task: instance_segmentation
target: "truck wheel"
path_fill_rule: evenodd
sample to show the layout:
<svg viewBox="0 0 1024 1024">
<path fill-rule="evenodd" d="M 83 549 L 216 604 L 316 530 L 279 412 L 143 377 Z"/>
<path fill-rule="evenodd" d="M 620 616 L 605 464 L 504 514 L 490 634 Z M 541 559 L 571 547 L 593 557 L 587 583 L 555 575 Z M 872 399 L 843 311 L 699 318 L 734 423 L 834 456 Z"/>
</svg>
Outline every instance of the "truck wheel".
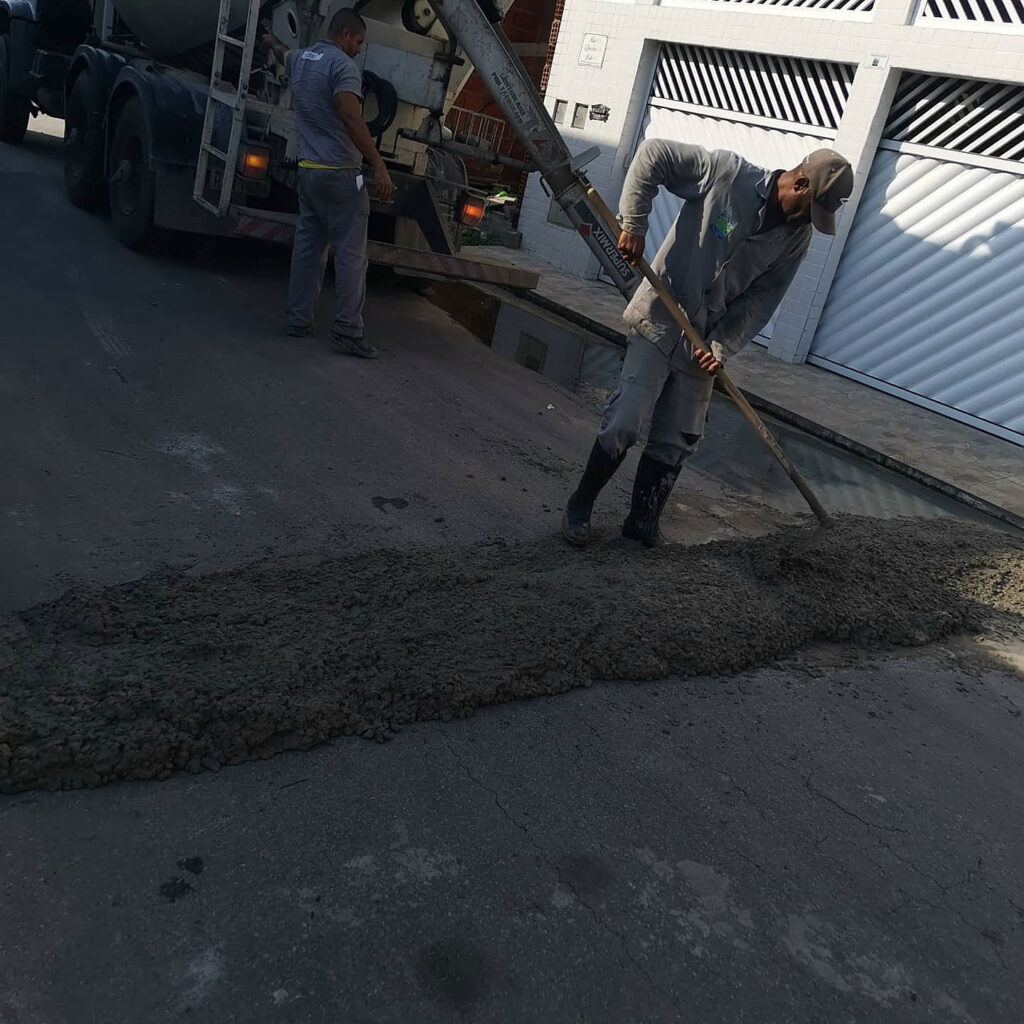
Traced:
<svg viewBox="0 0 1024 1024">
<path fill-rule="evenodd" d="M 149 132 L 141 101 L 134 96 L 124 106 L 117 121 L 111 148 L 109 194 L 112 223 L 115 235 L 122 244 L 133 249 L 141 247 L 152 236 L 155 188 L 155 175 L 149 165 L 150 145 Z"/>
<path fill-rule="evenodd" d="M 94 209 L 102 204 L 106 191 L 103 175 L 103 146 L 102 117 L 98 112 L 101 107 L 97 97 L 97 88 L 94 80 L 86 70 L 75 79 L 68 99 L 65 120 L 64 180 L 68 196 L 73 205 L 83 209 Z"/>
<path fill-rule="evenodd" d="M 0 35 L 0 141 L 12 144 L 21 144 L 27 131 L 30 114 L 30 104 L 28 99 L 10 94 L 8 86 L 9 63 L 8 56 L 9 40 L 7 36 Z"/>
</svg>

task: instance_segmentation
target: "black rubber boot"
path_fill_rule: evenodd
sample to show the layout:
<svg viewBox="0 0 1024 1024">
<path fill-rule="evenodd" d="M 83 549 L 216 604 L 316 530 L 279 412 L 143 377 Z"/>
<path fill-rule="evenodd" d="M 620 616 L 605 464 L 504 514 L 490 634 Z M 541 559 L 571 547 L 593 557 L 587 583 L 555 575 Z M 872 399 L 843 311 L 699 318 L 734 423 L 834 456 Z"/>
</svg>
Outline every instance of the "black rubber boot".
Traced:
<svg viewBox="0 0 1024 1024">
<path fill-rule="evenodd" d="M 681 466 L 671 467 L 643 453 L 639 462 L 635 478 L 630 512 L 622 527 L 622 535 L 629 539 L 639 541 L 649 548 L 663 542 L 658 527 L 661 514 L 680 472 Z"/>
<path fill-rule="evenodd" d="M 571 544 L 582 547 L 590 541 L 590 522 L 594 503 L 598 495 L 614 474 L 624 458 L 625 452 L 616 457 L 609 456 L 599 441 L 595 441 L 585 469 L 577 489 L 570 497 L 563 517 L 561 529 L 563 537 Z"/>
</svg>

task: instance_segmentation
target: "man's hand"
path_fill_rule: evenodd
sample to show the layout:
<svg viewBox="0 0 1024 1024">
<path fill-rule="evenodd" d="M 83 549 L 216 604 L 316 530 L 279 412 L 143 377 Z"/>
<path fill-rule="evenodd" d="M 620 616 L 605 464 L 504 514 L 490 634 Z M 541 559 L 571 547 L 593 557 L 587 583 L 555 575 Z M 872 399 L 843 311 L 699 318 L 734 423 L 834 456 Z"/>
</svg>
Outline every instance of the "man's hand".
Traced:
<svg viewBox="0 0 1024 1024">
<path fill-rule="evenodd" d="M 380 202 L 386 203 L 391 201 L 394 192 L 394 188 L 392 180 L 385 164 L 381 162 L 374 167 L 373 193 L 375 198 Z"/>
<path fill-rule="evenodd" d="M 712 352 L 706 350 L 698 349 L 694 353 L 697 363 L 701 368 L 709 373 L 713 373 L 722 366 L 722 363 L 716 358 Z"/>
<path fill-rule="evenodd" d="M 273 34 L 268 32 L 261 36 L 260 41 L 261 46 L 265 49 L 272 52 L 284 63 L 287 47 Z"/>
<path fill-rule="evenodd" d="M 623 230 L 620 234 L 618 245 L 618 249 L 627 259 L 630 263 L 636 263 L 643 257 L 645 248 L 645 236 L 641 235 L 634 235 L 627 231 Z"/>
</svg>

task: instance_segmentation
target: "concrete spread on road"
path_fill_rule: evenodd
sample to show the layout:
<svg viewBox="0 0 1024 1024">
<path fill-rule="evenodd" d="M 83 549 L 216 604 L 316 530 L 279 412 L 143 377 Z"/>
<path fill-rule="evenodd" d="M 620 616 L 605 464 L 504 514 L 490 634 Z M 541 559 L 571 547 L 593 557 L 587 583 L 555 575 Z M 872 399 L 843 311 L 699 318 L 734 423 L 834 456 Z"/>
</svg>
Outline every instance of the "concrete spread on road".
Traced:
<svg viewBox="0 0 1024 1024">
<path fill-rule="evenodd" d="M 200 770 L 306 747 L 345 733 L 383 739 L 407 722 L 469 715 L 480 706 L 588 685 L 592 681 L 732 672 L 765 664 L 812 641 L 919 645 L 999 617 L 1017 629 L 1024 611 L 1024 538 L 955 519 L 894 520 L 842 517 L 836 530 L 804 545 L 808 527 L 757 538 L 644 551 L 623 542 L 574 551 L 557 540 L 379 551 L 346 558 L 276 557 L 201 577 L 155 575 L 103 590 L 78 589 L 6 620 L 0 636 L 0 791 L 95 786 L 115 779 L 165 777 L 175 770 Z"/>
</svg>

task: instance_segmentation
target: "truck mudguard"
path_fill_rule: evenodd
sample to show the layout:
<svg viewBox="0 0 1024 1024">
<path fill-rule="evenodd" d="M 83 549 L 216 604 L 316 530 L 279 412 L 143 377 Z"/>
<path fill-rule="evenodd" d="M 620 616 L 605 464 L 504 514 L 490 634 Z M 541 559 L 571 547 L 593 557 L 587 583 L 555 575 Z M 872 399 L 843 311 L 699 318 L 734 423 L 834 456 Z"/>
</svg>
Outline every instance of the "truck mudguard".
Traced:
<svg viewBox="0 0 1024 1024">
<path fill-rule="evenodd" d="M 5 33 L 9 30 L 11 19 L 17 19 L 32 22 L 37 22 L 37 0 L 0 0 L 0 33 Z"/>
<path fill-rule="evenodd" d="M 0 0 L 0 35 L 8 35 L 9 87 L 13 93 L 24 96 L 30 96 L 33 89 L 29 75 L 38 39 L 37 0 Z"/>
<path fill-rule="evenodd" d="M 118 74 L 126 62 L 125 58 L 90 45 L 85 44 L 78 47 L 73 55 L 70 67 L 65 82 L 65 96 L 69 96 L 73 85 L 79 75 L 87 72 L 97 85 L 97 94 L 105 98 L 111 94 L 113 86 Z"/>
<path fill-rule="evenodd" d="M 198 158 L 206 105 L 208 86 L 191 81 L 181 74 L 157 64 L 136 65 L 127 64 L 121 68 L 113 87 L 108 107 L 107 128 L 108 139 L 107 152 L 119 111 L 132 96 L 138 96 L 142 102 L 149 125 L 152 150 L 150 157 L 152 169 L 159 170 L 164 166 L 195 166 Z"/>
</svg>

